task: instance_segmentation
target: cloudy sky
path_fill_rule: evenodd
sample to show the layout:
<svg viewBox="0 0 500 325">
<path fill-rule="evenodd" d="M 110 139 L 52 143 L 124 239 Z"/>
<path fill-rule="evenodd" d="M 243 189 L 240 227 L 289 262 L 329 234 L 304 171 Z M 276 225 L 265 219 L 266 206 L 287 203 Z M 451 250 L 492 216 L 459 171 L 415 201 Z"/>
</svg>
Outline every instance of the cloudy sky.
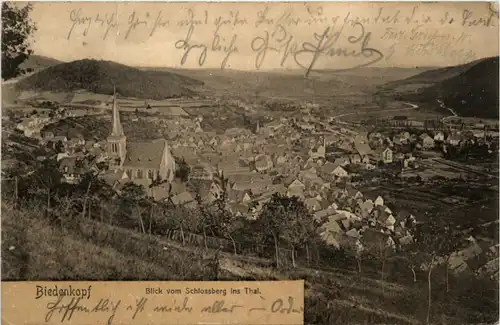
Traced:
<svg viewBox="0 0 500 325">
<path fill-rule="evenodd" d="M 109 3 L 62 3 L 40 2 L 34 4 L 32 18 L 39 28 L 34 37 L 33 48 L 37 54 L 68 61 L 86 58 L 110 60 L 134 66 L 205 68 L 227 68 L 247 70 L 309 67 L 312 60 L 316 69 L 342 69 L 364 64 L 397 67 L 454 65 L 485 57 L 498 55 L 498 17 L 487 3 L 339 3 L 266 3 Z M 315 48 L 321 47 L 323 51 L 313 60 Z"/>
</svg>

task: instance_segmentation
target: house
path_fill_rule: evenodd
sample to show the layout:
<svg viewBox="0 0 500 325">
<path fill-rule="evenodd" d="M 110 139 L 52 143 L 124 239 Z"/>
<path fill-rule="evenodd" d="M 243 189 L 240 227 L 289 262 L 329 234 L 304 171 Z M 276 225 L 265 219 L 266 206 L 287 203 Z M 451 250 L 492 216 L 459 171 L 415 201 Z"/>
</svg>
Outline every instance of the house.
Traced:
<svg viewBox="0 0 500 325">
<path fill-rule="evenodd" d="M 456 134 L 450 134 L 446 140 L 446 142 L 450 145 L 454 146 L 458 146 L 460 143 L 462 139 L 460 135 Z"/>
<path fill-rule="evenodd" d="M 363 245 L 366 250 L 372 250 L 379 251 L 375 253 L 377 254 L 383 253 L 382 249 L 383 250 L 387 249 L 391 250 L 395 249 L 396 245 L 394 239 L 388 234 L 370 228 L 366 228 L 361 234 L 361 241 Z"/>
<path fill-rule="evenodd" d="M 434 135 L 434 141 L 443 142 L 445 139 L 444 133 L 440 131 L 438 132 Z"/>
<path fill-rule="evenodd" d="M 350 158 L 350 163 L 353 164 L 358 164 L 362 162 L 362 157 L 358 154 L 352 154 L 348 157 Z"/>
<path fill-rule="evenodd" d="M 349 165 L 351 162 L 349 156 L 343 156 L 345 157 L 340 157 L 336 159 L 335 160 L 333 163 L 335 166 L 340 166 L 344 167 Z"/>
<path fill-rule="evenodd" d="M 63 142 L 61 143 L 66 144 L 68 140 L 66 136 L 55 136 L 52 138 L 52 142 L 54 143 Z"/>
<path fill-rule="evenodd" d="M 316 159 L 320 158 L 324 159 L 326 154 L 326 141 L 327 140 L 323 139 L 323 143 L 316 148 L 316 150 L 311 150 L 309 151 L 309 155 L 312 159 Z"/>
<path fill-rule="evenodd" d="M 284 121 L 279 120 L 275 120 L 266 124 L 265 127 L 269 128 L 273 131 L 279 130 L 280 129 L 285 126 L 283 122 Z"/>
<path fill-rule="evenodd" d="M 399 145 L 408 143 L 408 142 L 410 138 L 410 133 L 408 132 L 401 132 L 401 133 L 394 135 L 392 140 L 394 144 L 398 144 Z"/>
<path fill-rule="evenodd" d="M 363 194 L 360 191 L 349 185 L 344 189 L 344 192 L 350 197 L 354 199 L 361 199 L 363 198 Z"/>
<path fill-rule="evenodd" d="M 229 211 L 238 217 L 243 217 L 243 216 L 247 217 L 251 219 L 255 219 L 251 212 L 250 214 L 249 211 L 249 207 L 241 204 L 235 203 L 229 205 Z M 254 211 L 252 212 L 257 212 L 255 211 Z M 255 216 L 256 218 L 256 213 Z"/>
<path fill-rule="evenodd" d="M 332 175 L 334 175 L 336 177 L 340 178 L 344 178 L 349 176 L 348 172 L 343 168 L 340 166 L 338 166 L 333 170 Z"/>
<path fill-rule="evenodd" d="M 261 155 L 255 158 L 255 166 L 256 170 L 260 172 L 264 172 L 272 168 L 273 167 L 273 163 L 271 158 L 269 156 L 265 155 Z"/>
<path fill-rule="evenodd" d="M 396 221 L 394 226 L 396 226 L 394 230 L 397 234 L 401 236 L 406 234 L 408 230 L 413 228 L 416 224 L 416 218 L 409 212 L 405 210 L 400 210 L 396 215 L 395 217 Z"/>
<path fill-rule="evenodd" d="M 432 138 L 426 133 L 424 133 L 419 136 L 419 138 L 420 140 L 424 149 L 429 149 L 434 147 L 435 146 L 435 142 L 433 138 Z"/>
<path fill-rule="evenodd" d="M 344 231 L 339 225 L 337 221 L 329 219 L 328 221 L 324 223 L 321 227 L 321 231 L 320 236 L 321 238 L 326 244 L 331 245 L 338 249 L 344 244 L 343 240 L 345 236 Z"/>
<path fill-rule="evenodd" d="M 358 203 L 358 205 L 355 209 L 355 214 L 363 218 L 365 218 L 369 217 L 369 216 L 372 211 L 374 207 L 373 201 L 369 200 L 367 200 L 361 203 Z"/>
<path fill-rule="evenodd" d="M 390 148 L 386 148 L 383 150 L 379 150 L 378 153 L 378 160 L 383 162 L 384 163 L 392 163 L 393 161 L 393 152 Z"/>
<path fill-rule="evenodd" d="M 36 119 L 32 118 L 26 118 L 16 125 L 16 129 L 23 132 L 28 129 L 32 129 L 36 127 L 38 123 L 38 122 Z"/>
<path fill-rule="evenodd" d="M 40 132 L 40 128 L 28 128 L 24 130 L 24 136 L 41 140 L 42 138 Z"/>
<path fill-rule="evenodd" d="M 380 205 L 376 205 L 372 211 L 370 217 L 370 219 L 376 221 L 376 222 L 384 227 L 394 230 L 394 225 L 396 224 L 396 220 L 392 214 L 392 212 L 388 207 Z"/>
<path fill-rule="evenodd" d="M 223 192 L 222 186 L 221 185 L 218 181 L 214 179 L 211 183 L 207 193 L 206 193 L 205 197 L 201 197 L 207 202 L 211 202 L 220 198 Z"/>
<path fill-rule="evenodd" d="M 407 143 L 410 139 L 411 134 L 407 131 L 403 132 L 400 133 L 400 138 L 402 142 L 403 143 Z"/>
<path fill-rule="evenodd" d="M 82 138 L 72 138 L 67 141 L 67 146 L 72 148 L 81 147 L 85 145 L 85 140 Z"/>
<path fill-rule="evenodd" d="M 50 141 L 48 140 L 53 140 L 54 136 L 54 133 L 49 131 L 46 131 L 42 132 L 42 137 L 45 142 Z"/>
<path fill-rule="evenodd" d="M 143 185 L 150 184 L 156 180 L 165 180 L 171 182 L 174 178 L 176 165 L 175 160 L 171 153 L 169 145 L 165 139 L 157 139 L 152 141 L 140 143 L 127 141 L 121 122 L 115 93 L 113 97 L 112 122 L 112 130 L 110 135 L 107 139 L 107 151 L 110 158 L 110 164 L 109 168 L 112 170 L 120 170 L 124 171 L 132 182 Z"/>
<path fill-rule="evenodd" d="M 241 203 L 245 204 L 249 204 L 252 200 L 253 195 L 251 191 L 244 191 L 244 193 L 243 197 L 241 201 Z"/>
<path fill-rule="evenodd" d="M 310 131 L 314 130 L 315 128 L 314 124 L 312 124 L 305 122 L 298 122 L 297 125 L 301 130 Z"/>
<path fill-rule="evenodd" d="M 183 192 L 173 196 L 170 198 L 173 204 L 177 206 L 178 205 L 194 205 L 194 203 L 196 203 L 192 195 L 192 194 L 187 191 L 185 191 Z"/>
<path fill-rule="evenodd" d="M 377 197 L 374 201 L 374 205 L 377 206 L 382 206 L 384 205 L 384 201 L 382 197 L 381 196 L 377 196 Z"/>
<path fill-rule="evenodd" d="M 400 161 L 405 159 L 405 154 L 400 152 L 399 152 L 395 154 L 394 153 L 393 160 Z"/>
<path fill-rule="evenodd" d="M 305 186 L 303 183 L 296 179 L 288 186 L 287 195 L 287 196 L 291 197 L 292 196 L 303 196 L 303 192 L 305 188 Z"/>
<path fill-rule="evenodd" d="M 83 170 L 82 166 L 79 166 L 79 162 L 77 161 L 76 157 L 65 157 L 59 160 L 59 169 L 63 176 L 63 181 L 71 184 L 75 184 L 79 182 L 84 170 Z"/>
<path fill-rule="evenodd" d="M 336 208 L 337 209 L 338 208 L 334 203 L 325 207 L 326 203 L 328 203 L 328 201 L 326 200 L 321 200 L 324 201 L 322 205 L 323 207 L 324 208 L 319 211 L 316 211 L 314 214 L 314 218 L 318 221 L 319 221 L 327 217 L 329 217 L 337 214 Z"/>
<path fill-rule="evenodd" d="M 322 175 L 332 175 L 333 173 L 333 172 L 337 166 L 337 165 L 331 162 L 327 161 L 321 168 L 320 170 Z"/>
<path fill-rule="evenodd" d="M 321 202 L 316 198 L 307 198 L 304 202 L 305 206 L 310 210 L 313 212 L 316 212 L 322 210 Z"/>
</svg>

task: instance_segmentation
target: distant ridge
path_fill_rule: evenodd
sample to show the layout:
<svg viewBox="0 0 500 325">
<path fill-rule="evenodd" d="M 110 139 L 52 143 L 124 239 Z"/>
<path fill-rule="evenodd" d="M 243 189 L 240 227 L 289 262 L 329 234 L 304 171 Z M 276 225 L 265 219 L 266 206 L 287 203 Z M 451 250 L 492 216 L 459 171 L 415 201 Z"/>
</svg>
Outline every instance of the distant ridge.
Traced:
<svg viewBox="0 0 500 325">
<path fill-rule="evenodd" d="M 69 92 L 79 90 L 86 90 L 90 92 L 101 94 L 113 94 L 113 84 L 121 96 L 149 99 L 161 99 L 184 96 L 189 97 L 195 94 L 189 87 L 203 85 L 203 82 L 188 77 L 165 71 L 144 71 L 124 65 L 110 61 L 85 59 L 66 63 L 61 63 L 47 68 L 23 79 L 15 85 L 18 90 L 48 91 L 59 92 Z"/>
<path fill-rule="evenodd" d="M 381 91 L 386 94 L 392 94 L 398 99 L 409 101 L 424 103 L 436 103 L 438 99 L 443 101 L 444 105 L 453 109 L 458 115 L 468 117 L 495 118 L 499 118 L 499 73 L 498 57 L 490 57 L 481 59 L 462 65 L 429 70 L 408 78 L 386 84 Z"/>
</svg>

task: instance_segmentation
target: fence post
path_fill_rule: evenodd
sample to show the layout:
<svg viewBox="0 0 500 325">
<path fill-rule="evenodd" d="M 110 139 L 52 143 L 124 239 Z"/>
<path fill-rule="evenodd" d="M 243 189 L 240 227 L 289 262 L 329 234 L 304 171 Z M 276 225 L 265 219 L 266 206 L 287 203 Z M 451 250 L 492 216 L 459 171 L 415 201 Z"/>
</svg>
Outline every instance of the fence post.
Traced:
<svg viewBox="0 0 500 325">
<path fill-rule="evenodd" d="M 180 228 L 181 234 L 183 246 L 185 246 L 185 239 L 183 229 L 183 227 L 181 223 Z"/>
<path fill-rule="evenodd" d="M 18 201 L 18 178 L 19 177 L 15 176 L 15 192 L 14 205 L 14 209 L 17 209 Z"/>
<path fill-rule="evenodd" d="M 310 256 L 308 243 L 307 242 L 305 243 L 306 253 L 307 264 L 309 267 L 310 263 Z"/>
</svg>

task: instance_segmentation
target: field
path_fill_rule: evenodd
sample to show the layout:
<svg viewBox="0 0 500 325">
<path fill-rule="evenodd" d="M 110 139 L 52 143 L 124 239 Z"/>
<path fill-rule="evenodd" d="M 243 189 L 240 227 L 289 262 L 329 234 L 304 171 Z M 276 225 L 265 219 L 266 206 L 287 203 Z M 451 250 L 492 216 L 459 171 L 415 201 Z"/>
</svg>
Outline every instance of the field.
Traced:
<svg viewBox="0 0 500 325">
<path fill-rule="evenodd" d="M 98 94 L 89 92 L 75 92 L 73 98 L 72 97 L 71 103 L 83 103 L 89 101 L 93 101 L 105 104 L 105 103 L 109 103 L 112 99 L 111 95 Z"/>
<path fill-rule="evenodd" d="M 230 98 L 237 98 L 255 103 L 272 101 L 285 102 L 313 102 L 329 109 L 331 114 L 339 114 L 354 109 L 362 109 L 363 106 L 373 104 L 371 94 L 375 92 L 375 87 L 389 81 L 407 77 L 416 74 L 420 70 L 406 69 L 363 69 L 340 73 L 326 73 L 305 79 L 301 71 L 275 72 L 247 72 L 228 70 L 183 70 L 168 69 L 170 71 L 204 81 L 205 87 L 195 89 L 207 97 Z"/>
<path fill-rule="evenodd" d="M 42 131 L 50 131 L 57 135 L 64 135 L 70 138 L 81 136 L 86 140 L 104 140 L 110 135 L 111 129 L 111 115 L 99 116 L 90 116 L 86 116 L 66 118 L 54 124 L 44 127 Z M 161 137 L 166 130 L 161 129 L 153 122 L 142 119 L 134 121 L 135 113 L 121 114 L 121 121 L 127 138 L 131 141 L 139 141 L 149 139 L 155 139 Z"/>
<path fill-rule="evenodd" d="M 494 221 L 498 219 L 498 190 L 493 189 L 489 186 L 480 183 L 476 184 L 457 181 L 444 184 L 438 181 L 432 183 L 428 182 L 425 184 L 394 183 L 381 185 L 362 189 L 362 193 L 373 196 L 379 195 L 383 197 L 385 202 L 390 207 L 395 207 L 395 211 L 406 210 L 410 211 L 420 220 L 425 221 L 428 216 L 425 214 L 434 215 L 437 213 L 451 213 L 450 222 L 458 226 L 463 227 L 475 226 L 482 223 Z"/>
</svg>

